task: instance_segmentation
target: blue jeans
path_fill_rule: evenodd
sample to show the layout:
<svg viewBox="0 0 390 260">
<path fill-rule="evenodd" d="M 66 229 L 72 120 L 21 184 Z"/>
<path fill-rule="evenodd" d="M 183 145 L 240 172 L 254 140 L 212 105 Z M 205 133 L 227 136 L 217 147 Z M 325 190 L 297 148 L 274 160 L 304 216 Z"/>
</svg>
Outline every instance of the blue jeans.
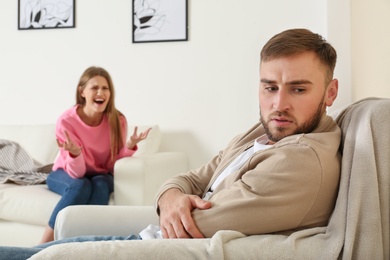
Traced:
<svg viewBox="0 0 390 260">
<path fill-rule="evenodd" d="M 87 175 L 85 177 L 77 179 L 70 177 L 63 169 L 59 169 L 50 173 L 46 181 L 49 189 L 50 190 L 62 196 L 62 197 L 56 206 L 49 220 L 49 226 L 54 229 L 55 220 L 59 211 L 68 206 L 73 205 L 107 205 L 110 197 L 110 193 L 113 192 L 113 177 L 111 174 Z"/>
<path fill-rule="evenodd" d="M 24 260 L 32 256 L 45 248 L 49 247 L 53 245 L 66 243 L 77 242 L 103 241 L 124 240 L 141 240 L 140 236 L 131 235 L 126 237 L 120 236 L 84 236 L 64 239 L 51 242 L 47 243 L 34 247 L 8 247 L 0 246 L 0 260 Z"/>
</svg>

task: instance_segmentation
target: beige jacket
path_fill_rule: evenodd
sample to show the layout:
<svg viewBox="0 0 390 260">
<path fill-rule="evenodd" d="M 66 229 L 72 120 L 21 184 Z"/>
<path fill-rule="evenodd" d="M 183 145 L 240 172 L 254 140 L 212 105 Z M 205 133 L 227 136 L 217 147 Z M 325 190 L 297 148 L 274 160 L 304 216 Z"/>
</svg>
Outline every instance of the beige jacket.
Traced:
<svg viewBox="0 0 390 260">
<path fill-rule="evenodd" d="M 227 177 L 214 191 L 210 199 L 212 207 L 206 210 L 193 210 L 193 217 L 196 224 L 205 237 L 210 237 L 220 230 L 235 230 L 248 235 L 270 233 L 289 233 L 294 230 L 317 226 L 325 226 L 334 207 L 338 187 L 340 171 L 340 158 L 339 147 L 341 135 L 340 129 L 331 117 L 324 115 L 321 120 L 319 125 L 312 133 L 295 135 L 284 138 L 268 149 L 256 152 L 240 169 Z M 234 138 L 229 145 L 208 163 L 196 170 L 169 179 L 160 189 L 157 194 L 157 200 L 167 189 L 176 188 L 187 194 L 194 194 L 202 197 L 209 189 L 220 173 L 242 152 L 253 145 L 254 140 L 265 133 L 262 126 L 259 122 L 247 132 Z"/>
</svg>

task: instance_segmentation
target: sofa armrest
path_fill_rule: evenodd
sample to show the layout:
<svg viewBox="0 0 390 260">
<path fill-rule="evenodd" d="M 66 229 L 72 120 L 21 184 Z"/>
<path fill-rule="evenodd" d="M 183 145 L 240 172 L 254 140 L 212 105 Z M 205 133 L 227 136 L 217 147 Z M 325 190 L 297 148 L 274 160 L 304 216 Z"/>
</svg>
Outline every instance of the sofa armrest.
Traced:
<svg viewBox="0 0 390 260">
<path fill-rule="evenodd" d="M 123 158 L 117 161 L 114 166 L 114 197 L 115 205 L 130 205 L 134 206 L 153 205 L 156 193 L 158 189 L 168 178 L 188 170 L 188 161 L 186 155 L 181 152 L 158 152 L 153 154 L 135 156 Z"/>
<path fill-rule="evenodd" d="M 60 211 L 56 220 L 54 234 L 56 240 L 78 236 L 98 235 L 117 236 L 127 236 L 132 234 L 136 235 L 150 224 L 158 225 L 159 219 L 153 206 L 109 206 L 79 205 L 77 206 L 69 206 Z"/>
</svg>

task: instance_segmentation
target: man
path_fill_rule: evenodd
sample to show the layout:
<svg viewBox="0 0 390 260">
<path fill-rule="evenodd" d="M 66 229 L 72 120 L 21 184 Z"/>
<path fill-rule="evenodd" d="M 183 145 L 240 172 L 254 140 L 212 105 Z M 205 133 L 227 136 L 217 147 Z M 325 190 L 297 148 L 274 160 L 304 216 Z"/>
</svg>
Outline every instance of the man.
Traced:
<svg viewBox="0 0 390 260">
<path fill-rule="evenodd" d="M 340 170 L 340 155 L 338 151 L 342 132 L 332 118 L 326 115 L 326 108 L 332 105 L 337 96 L 338 82 L 333 76 L 336 60 L 336 53 L 333 47 L 320 36 L 305 29 L 292 29 L 277 34 L 268 41 L 261 52 L 259 99 L 260 105 L 260 121 L 249 130 L 233 139 L 230 144 L 208 163 L 198 169 L 172 178 L 163 185 L 158 192 L 156 207 L 160 217 L 160 227 L 149 227 L 140 233 L 140 237 L 132 236 L 126 238 L 110 237 L 91 237 L 70 239 L 64 242 L 95 240 L 130 239 L 139 238 L 143 239 L 158 238 L 159 234 L 164 238 L 199 238 L 210 237 L 220 230 L 236 230 L 248 235 L 270 233 L 278 233 L 289 234 L 296 230 L 326 225 L 333 209 L 337 193 Z M 3 248 L 0 252 L 9 252 L 13 258 L 29 249 Z M 31 254 L 40 249 L 34 249 Z"/>
<path fill-rule="evenodd" d="M 304 29 L 286 30 L 268 41 L 261 52 L 259 99 L 260 105 L 260 122 L 246 133 L 235 138 L 228 147 L 206 165 L 197 170 L 173 178 L 163 185 L 159 192 L 157 205 L 160 212 L 160 225 L 164 238 L 192 238 L 210 237 L 219 230 L 230 229 L 239 231 L 247 235 L 280 232 L 289 233 L 297 229 L 326 225 L 334 206 L 338 186 L 340 158 L 338 151 L 340 140 L 340 130 L 336 124 L 326 113 L 326 107 L 331 106 L 336 98 L 338 90 L 338 81 L 332 77 L 336 61 L 336 51 L 318 35 Z M 200 199 L 211 192 L 209 201 Z"/>
</svg>

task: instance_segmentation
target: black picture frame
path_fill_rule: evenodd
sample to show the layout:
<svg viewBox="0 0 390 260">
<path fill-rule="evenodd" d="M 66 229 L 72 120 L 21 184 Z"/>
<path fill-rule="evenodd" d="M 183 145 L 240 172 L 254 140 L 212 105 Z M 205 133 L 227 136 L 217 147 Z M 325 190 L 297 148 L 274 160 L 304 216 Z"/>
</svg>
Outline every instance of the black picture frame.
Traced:
<svg viewBox="0 0 390 260">
<path fill-rule="evenodd" d="M 133 13 L 132 18 L 132 43 L 138 43 L 164 42 L 181 41 L 188 41 L 188 0 L 132 0 L 132 9 Z"/>
<path fill-rule="evenodd" d="M 44 29 L 74 28 L 75 28 L 75 0 L 18 0 L 18 30 Z"/>
</svg>

